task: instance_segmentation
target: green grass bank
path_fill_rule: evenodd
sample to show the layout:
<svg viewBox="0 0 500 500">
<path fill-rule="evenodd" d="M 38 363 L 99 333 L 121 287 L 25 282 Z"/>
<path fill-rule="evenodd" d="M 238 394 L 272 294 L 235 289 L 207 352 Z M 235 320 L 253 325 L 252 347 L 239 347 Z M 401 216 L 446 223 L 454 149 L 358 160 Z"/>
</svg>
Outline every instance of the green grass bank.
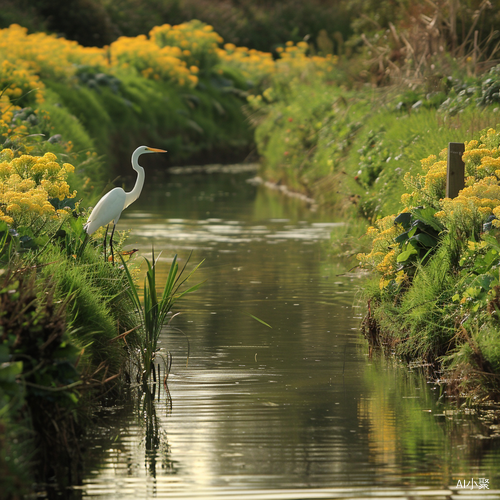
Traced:
<svg viewBox="0 0 500 500">
<path fill-rule="evenodd" d="M 496 218 L 499 199 L 499 136 L 494 129 L 499 120 L 498 69 L 494 68 L 482 76 L 465 78 L 444 78 L 432 93 L 424 84 L 409 91 L 399 86 L 379 88 L 351 89 L 333 83 L 315 84 L 295 82 L 284 88 L 275 86 L 253 105 L 251 116 L 256 124 L 256 142 L 264 163 L 262 176 L 277 183 L 282 183 L 315 199 L 319 204 L 333 207 L 345 214 L 351 228 L 342 242 L 334 242 L 334 247 L 352 255 L 354 265 L 367 269 L 371 277 L 364 286 L 363 299 L 369 308 L 362 328 L 371 345 L 408 362 L 425 366 L 430 376 L 444 384 L 449 395 L 472 399 L 497 398 L 499 394 L 500 325 L 498 315 L 500 247 Z M 466 187 L 455 200 L 446 199 L 446 150 L 449 142 L 465 142 Z M 367 229 L 364 239 L 358 237 Z"/>
</svg>

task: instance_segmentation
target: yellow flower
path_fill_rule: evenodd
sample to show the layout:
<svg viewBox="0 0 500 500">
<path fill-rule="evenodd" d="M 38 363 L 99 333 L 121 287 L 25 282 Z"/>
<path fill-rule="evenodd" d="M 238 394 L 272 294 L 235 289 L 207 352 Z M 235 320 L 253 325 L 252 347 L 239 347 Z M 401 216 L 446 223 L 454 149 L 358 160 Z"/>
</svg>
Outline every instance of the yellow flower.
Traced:
<svg viewBox="0 0 500 500">
<path fill-rule="evenodd" d="M 9 225 L 13 225 L 14 221 L 15 220 L 11 217 L 6 215 L 2 216 L 0 216 L 0 220 L 4 221 L 5 222 Z"/>
<path fill-rule="evenodd" d="M 390 280 L 385 278 L 381 278 L 379 282 L 379 286 L 380 290 L 382 290 L 387 287 L 390 283 Z"/>
<path fill-rule="evenodd" d="M 68 173 L 72 172 L 75 168 L 67 162 L 61 167 L 57 161 L 57 156 L 52 153 L 46 153 L 42 158 L 29 155 L 25 155 L 15 158 L 8 152 L 3 155 L 4 160 L 0 165 L 0 176 L 4 187 L 0 192 L 0 206 L 5 207 L 6 214 L 1 214 L 9 217 L 1 219 L 13 225 L 29 225 L 37 224 L 42 228 L 46 217 L 50 218 L 56 213 L 54 207 L 48 199 L 52 198 L 63 199 L 76 197 L 76 191 L 70 193 L 68 184 L 66 180 Z"/>
<path fill-rule="evenodd" d="M 9 212 L 13 213 L 18 212 L 22 209 L 21 208 L 18 204 L 14 203 L 12 203 L 6 207 L 6 211 Z"/>
</svg>

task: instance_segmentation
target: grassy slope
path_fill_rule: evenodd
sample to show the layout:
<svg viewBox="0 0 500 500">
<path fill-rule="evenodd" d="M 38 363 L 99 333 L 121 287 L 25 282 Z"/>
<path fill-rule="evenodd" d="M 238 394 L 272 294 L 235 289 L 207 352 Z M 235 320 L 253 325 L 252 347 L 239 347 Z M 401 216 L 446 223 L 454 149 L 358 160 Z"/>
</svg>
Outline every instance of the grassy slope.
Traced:
<svg viewBox="0 0 500 500">
<path fill-rule="evenodd" d="M 242 100 L 214 82 L 206 82 L 202 89 L 182 90 L 164 83 L 153 82 L 129 74 L 121 77 L 118 92 L 106 87 L 96 90 L 88 88 L 83 84 L 71 86 L 48 80 L 47 102 L 42 107 L 51 113 L 54 132 L 63 134 L 63 139 L 72 141 L 78 151 L 94 147 L 98 153 L 112 159 L 118 165 L 128 165 L 131 151 L 141 143 L 149 144 L 169 150 L 168 160 L 172 164 L 198 160 L 205 163 L 218 161 L 224 151 L 228 159 L 235 161 L 243 159 L 249 151 L 251 142 L 251 132 L 245 121 L 241 108 Z M 95 178 L 96 172 L 89 172 Z"/>
<path fill-rule="evenodd" d="M 395 213 L 402 208 L 399 198 L 405 189 L 402 180 L 405 172 L 420 172 L 420 160 L 432 154 L 437 154 L 451 142 L 470 140 L 486 127 L 495 125 L 500 118 L 494 108 L 468 108 L 458 116 L 447 116 L 433 107 L 405 110 L 397 109 L 397 99 L 382 92 L 373 90 L 353 92 L 325 84 L 313 88 L 301 85 L 292 87 L 290 94 L 268 104 L 256 130 L 256 141 L 264 162 L 262 173 L 268 178 L 314 197 L 321 204 L 346 207 L 354 202 L 363 216 L 375 218 Z"/>
<path fill-rule="evenodd" d="M 296 85 L 285 96 L 268 103 L 256 131 L 256 140 L 264 160 L 263 172 L 266 177 L 284 183 L 315 198 L 321 204 L 334 206 L 350 215 L 350 221 L 363 220 L 374 221 L 381 217 L 402 212 L 401 196 L 406 190 L 402 181 L 405 173 L 422 173 L 420 161 L 432 154 L 438 155 L 450 142 L 464 142 L 480 136 L 479 132 L 498 123 L 498 111 L 495 106 L 467 106 L 459 114 L 451 115 L 438 111 L 437 106 L 423 99 L 423 106 L 397 106 L 400 101 L 398 95 L 382 91 L 364 91 L 356 93 L 325 85 L 312 87 Z M 397 293 L 380 287 L 378 273 L 366 284 L 365 297 L 371 304 L 371 315 L 365 324 L 366 336 L 375 335 L 376 341 L 407 360 L 431 362 L 438 371 L 446 368 L 451 383 L 448 390 L 462 390 L 466 385 L 468 391 L 497 391 L 496 374 L 500 373 L 500 345 L 496 331 L 498 326 L 488 315 L 478 316 L 474 323 L 457 330 L 457 323 L 464 319 L 463 311 L 452 298 L 458 293 L 464 294 L 469 279 L 468 271 L 460 269 L 456 237 L 451 230 L 442 240 L 440 249 L 428 264 L 419 268 L 410 287 Z M 360 249 L 360 241 L 352 238 L 355 251 Z"/>
</svg>

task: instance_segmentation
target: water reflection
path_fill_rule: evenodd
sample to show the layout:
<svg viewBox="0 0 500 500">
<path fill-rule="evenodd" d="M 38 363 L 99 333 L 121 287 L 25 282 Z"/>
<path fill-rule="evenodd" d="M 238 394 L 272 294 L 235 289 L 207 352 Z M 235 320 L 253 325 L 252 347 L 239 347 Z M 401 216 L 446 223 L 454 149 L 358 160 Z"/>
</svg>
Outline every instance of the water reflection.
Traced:
<svg viewBox="0 0 500 500">
<path fill-rule="evenodd" d="M 456 485 L 458 481 L 471 476 L 490 478 L 490 482 L 498 478 L 500 453 L 498 442 L 486 438 L 483 434 L 488 429 L 478 419 L 474 410 L 457 408 L 445 405 L 431 390 L 437 390 L 436 386 L 431 387 L 419 373 L 415 373 L 400 364 L 378 361 L 368 364 L 365 375 L 370 396 L 359 401 L 359 418 L 369 428 L 370 458 L 382 480 L 405 478 L 406 485 L 431 484 Z"/>
<path fill-rule="evenodd" d="M 102 409 L 101 423 L 86 440 L 90 453 L 84 472 L 83 486 L 75 489 L 82 497 L 115 498 L 359 498 L 371 495 L 416 498 L 423 487 L 428 498 L 448 498 L 452 487 L 465 474 L 488 478 L 492 487 L 500 485 L 500 452 L 497 442 L 484 443 L 472 437 L 482 429 L 473 414 L 451 419 L 421 376 L 378 360 L 367 361 L 367 350 L 358 330 L 362 309 L 356 306 L 355 290 L 362 277 L 346 272 L 344 263 L 328 256 L 328 240 L 342 225 L 325 214 L 309 212 L 301 201 L 245 183 L 246 174 L 173 176 L 169 181 L 158 182 L 125 214 L 119 225 L 131 229 L 130 245 L 147 255 L 153 242 L 165 261 L 164 271 L 175 252 L 184 262 L 192 251 L 190 266 L 206 260 L 193 279 L 206 283 L 182 305 L 183 315 L 175 318 L 174 326 L 189 336 L 190 352 L 188 365 L 186 337 L 175 330 L 165 331 L 161 339 L 162 353 L 172 352 L 173 364 L 169 382 L 172 401 L 164 390 L 146 396 L 134 387 L 121 405 Z"/>
</svg>

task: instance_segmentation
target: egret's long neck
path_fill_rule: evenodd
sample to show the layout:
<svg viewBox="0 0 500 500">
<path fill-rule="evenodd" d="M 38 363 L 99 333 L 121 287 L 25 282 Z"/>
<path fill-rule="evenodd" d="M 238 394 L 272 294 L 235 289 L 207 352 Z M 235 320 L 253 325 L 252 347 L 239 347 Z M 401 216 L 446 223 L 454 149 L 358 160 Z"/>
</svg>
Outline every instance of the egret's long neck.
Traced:
<svg viewBox="0 0 500 500">
<path fill-rule="evenodd" d="M 144 185 L 145 175 L 144 169 L 138 164 L 138 159 L 141 153 L 138 154 L 136 150 L 132 156 L 132 167 L 138 174 L 135 185 L 131 191 L 126 193 L 126 200 L 124 208 L 128 207 L 132 203 L 139 197 Z"/>
</svg>

